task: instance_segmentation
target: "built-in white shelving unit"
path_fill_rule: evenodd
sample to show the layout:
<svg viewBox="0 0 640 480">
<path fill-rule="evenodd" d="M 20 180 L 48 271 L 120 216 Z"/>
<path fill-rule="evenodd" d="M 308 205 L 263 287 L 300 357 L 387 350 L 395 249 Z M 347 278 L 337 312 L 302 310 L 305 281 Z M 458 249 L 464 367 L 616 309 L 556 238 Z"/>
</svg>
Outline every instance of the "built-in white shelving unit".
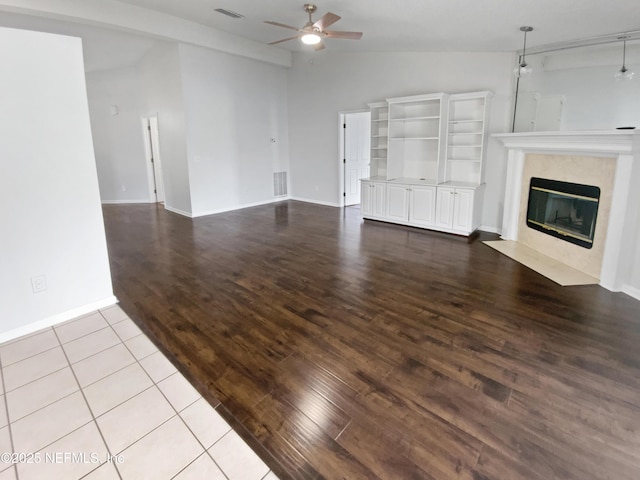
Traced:
<svg viewBox="0 0 640 480">
<path fill-rule="evenodd" d="M 371 178 L 363 180 L 362 212 L 364 217 L 467 235 L 479 227 L 484 186 L 484 161 L 486 146 L 490 91 L 456 94 L 441 93 L 392 98 L 369 105 L 371 113 Z"/>
<path fill-rule="evenodd" d="M 460 94 L 449 95 L 449 117 L 447 131 L 447 144 L 444 182 L 464 182 L 478 185 L 484 183 L 484 160 L 486 147 L 490 92 L 476 92 Z"/>
</svg>

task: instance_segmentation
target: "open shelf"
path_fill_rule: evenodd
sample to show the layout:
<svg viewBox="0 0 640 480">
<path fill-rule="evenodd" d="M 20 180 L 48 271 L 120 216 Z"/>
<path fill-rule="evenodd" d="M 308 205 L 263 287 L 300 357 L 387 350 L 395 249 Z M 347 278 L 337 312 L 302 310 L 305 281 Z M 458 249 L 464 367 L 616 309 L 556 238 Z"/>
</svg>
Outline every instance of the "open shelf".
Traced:
<svg viewBox="0 0 640 480">
<path fill-rule="evenodd" d="M 392 137 L 391 140 L 433 140 L 438 141 L 440 137 Z"/>
<path fill-rule="evenodd" d="M 439 119 L 440 118 L 439 114 L 438 116 L 420 116 L 412 117 L 392 118 L 391 120 L 392 122 L 401 121 L 411 121 L 426 120 L 430 120 Z"/>
</svg>

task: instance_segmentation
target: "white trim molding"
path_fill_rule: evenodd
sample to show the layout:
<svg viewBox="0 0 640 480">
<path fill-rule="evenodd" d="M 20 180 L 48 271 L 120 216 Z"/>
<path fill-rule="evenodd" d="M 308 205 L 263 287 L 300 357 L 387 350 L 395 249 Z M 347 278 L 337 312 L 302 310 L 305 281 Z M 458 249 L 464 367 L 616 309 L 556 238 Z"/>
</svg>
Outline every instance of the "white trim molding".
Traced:
<svg viewBox="0 0 640 480">
<path fill-rule="evenodd" d="M 288 195 L 267 200 L 258 202 L 254 202 L 231 207 L 199 212 L 191 214 L 191 218 L 195 218 L 203 216 L 216 214 L 248 208 L 280 202 L 288 200 L 289 199 Z"/>
<path fill-rule="evenodd" d="M 615 154 L 619 155 L 632 153 L 640 137 L 635 130 L 614 130 L 610 131 L 589 131 L 571 132 L 565 131 L 543 132 L 532 132 L 497 134 L 491 136 L 500 141 L 509 150 L 519 150 L 535 152 L 561 152 L 565 154 L 604 154 L 608 155 Z"/>
<path fill-rule="evenodd" d="M 136 199 L 134 200 L 102 200 L 101 203 L 105 205 L 114 204 L 145 204 L 156 203 L 147 199 Z"/>
<path fill-rule="evenodd" d="M 293 197 L 293 195 L 290 199 L 292 200 L 321 205 L 333 207 L 341 208 L 344 206 L 339 203 L 322 201 L 320 200 L 311 199 L 298 197 Z"/>
</svg>

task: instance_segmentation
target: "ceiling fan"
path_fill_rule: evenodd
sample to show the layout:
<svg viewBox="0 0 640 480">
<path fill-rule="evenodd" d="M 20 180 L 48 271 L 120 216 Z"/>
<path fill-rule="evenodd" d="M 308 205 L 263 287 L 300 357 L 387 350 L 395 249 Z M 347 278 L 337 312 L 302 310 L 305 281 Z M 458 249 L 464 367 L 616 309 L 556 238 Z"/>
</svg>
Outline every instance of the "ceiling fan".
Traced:
<svg viewBox="0 0 640 480">
<path fill-rule="evenodd" d="M 295 36 L 269 43 L 269 45 L 275 45 L 287 41 L 300 38 L 304 44 L 314 45 L 315 50 L 321 50 L 325 48 L 323 38 L 352 39 L 356 40 L 362 38 L 362 32 L 332 31 L 325 29 L 342 18 L 335 14 L 329 12 L 314 23 L 312 19 L 312 15 L 318 8 L 312 4 L 304 4 L 304 10 L 309 14 L 309 20 L 304 27 L 299 28 L 272 21 L 265 21 L 265 23 L 300 32 Z"/>
</svg>

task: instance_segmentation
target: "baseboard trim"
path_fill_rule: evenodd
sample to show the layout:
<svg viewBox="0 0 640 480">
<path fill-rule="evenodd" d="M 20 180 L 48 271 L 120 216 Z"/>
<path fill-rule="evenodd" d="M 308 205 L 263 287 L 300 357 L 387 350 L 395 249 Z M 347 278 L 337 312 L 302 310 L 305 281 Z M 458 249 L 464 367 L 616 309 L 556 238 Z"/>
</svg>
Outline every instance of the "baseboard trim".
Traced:
<svg viewBox="0 0 640 480">
<path fill-rule="evenodd" d="M 169 211 L 178 214 L 185 216 L 189 218 L 193 218 L 193 215 L 190 213 L 173 207 L 169 206 L 165 203 L 164 208 Z"/>
<path fill-rule="evenodd" d="M 497 228 L 498 227 L 485 226 L 481 226 L 477 229 L 479 230 L 490 233 L 494 233 L 500 235 L 502 234 L 501 229 Z"/>
<path fill-rule="evenodd" d="M 289 198 L 292 200 L 301 201 L 303 202 L 315 204 L 339 208 L 343 206 L 338 203 L 332 202 L 328 202 L 317 200 L 304 198 L 300 197 L 295 197 L 293 196 Z"/>
<path fill-rule="evenodd" d="M 110 296 L 98 301 L 57 314 L 39 321 L 33 322 L 23 326 L 4 332 L 0 333 L 0 343 L 6 342 L 38 331 L 81 316 L 118 303 L 116 296 Z"/>
<path fill-rule="evenodd" d="M 629 285 L 624 285 L 622 288 L 622 292 L 626 294 L 639 301 L 640 301 L 640 289 L 633 287 Z"/>
<path fill-rule="evenodd" d="M 141 200 L 137 199 L 139 200 L 101 200 L 102 205 L 103 204 L 144 204 L 155 203 L 148 200 Z"/>
<path fill-rule="evenodd" d="M 192 214 L 192 218 L 228 212 L 233 211 L 264 205 L 285 201 L 291 198 L 288 196 L 284 196 L 262 201 L 249 203 L 227 208 L 211 210 L 207 211 L 199 212 Z"/>
</svg>

